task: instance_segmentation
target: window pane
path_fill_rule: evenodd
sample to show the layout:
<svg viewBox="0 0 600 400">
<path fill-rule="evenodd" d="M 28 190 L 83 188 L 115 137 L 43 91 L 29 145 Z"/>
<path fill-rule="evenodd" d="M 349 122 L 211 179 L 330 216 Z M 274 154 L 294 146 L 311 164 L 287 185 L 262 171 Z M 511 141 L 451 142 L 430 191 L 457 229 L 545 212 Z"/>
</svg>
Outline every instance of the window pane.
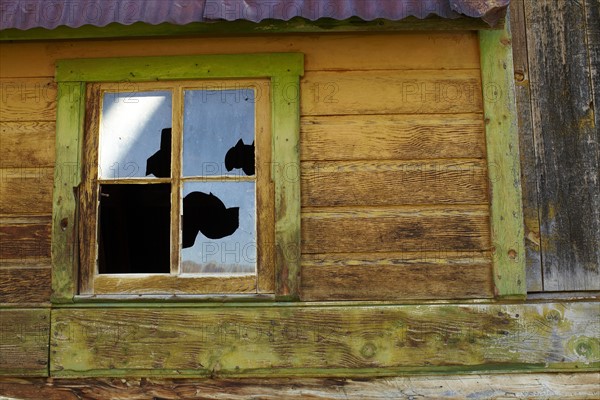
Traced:
<svg viewBox="0 0 600 400">
<path fill-rule="evenodd" d="M 100 188 L 99 229 L 99 273 L 170 273 L 170 184 L 102 184 Z"/>
<path fill-rule="evenodd" d="M 243 88 L 234 90 L 186 90 L 184 96 L 183 175 L 188 176 L 243 175 L 254 175 L 254 160 L 255 94 L 252 88 Z"/>
<path fill-rule="evenodd" d="M 172 98 L 171 92 L 165 91 L 121 93 L 104 93 L 102 107 L 102 113 L 100 127 L 99 163 L 99 177 L 105 179 L 121 179 L 131 177 L 170 177 L 171 152 Z"/>
<path fill-rule="evenodd" d="M 255 182 L 185 182 L 183 193 L 182 241 L 181 262 L 181 273 L 242 274 L 255 273 L 256 267 Z"/>
</svg>

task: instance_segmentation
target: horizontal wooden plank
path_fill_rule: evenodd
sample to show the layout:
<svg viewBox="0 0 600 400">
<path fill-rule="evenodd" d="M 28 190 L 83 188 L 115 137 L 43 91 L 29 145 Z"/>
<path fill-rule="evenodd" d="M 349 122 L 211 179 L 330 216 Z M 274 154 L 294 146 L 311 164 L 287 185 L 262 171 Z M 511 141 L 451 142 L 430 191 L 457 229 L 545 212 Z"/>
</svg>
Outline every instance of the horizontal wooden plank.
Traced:
<svg viewBox="0 0 600 400">
<path fill-rule="evenodd" d="M 144 398 L 150 393 L 156 398 L 167 399 L 185 398 L 190 399 L 197 398 L 198 393 L 207 398 L 224 398 L 232 400 L 256 398 L 305 399 L 308 392 L 313 399 L 350 400 L 414 399 L 425 400 L 454 400 L 486 397 L 491 399 L 526 398 L 530 400 L 547 400 L 551 398 L 563 400 L 596 400 L 600 395 L 600 389 L 597 383 L 600 379 L 600 372 L 580 372 L 576 373 L 541 373 L 424 375 L 364 379 L 300 378 L 254 378 L 241 380 L 232 378 L 218 379 L 167 379 L 125 378 L 121 379 L 101 378 L 68 379 L 18 378 L 0 378 L 0 395 L 26 400 L 76 400 L 83 398 L 90 400 L 120 399 L 129 400 Z"/>
<path fill-rule="evenodd" d="M 480 114 L 440 115 L 362 115 L 340 116 L 306 116 L 301 119 L 301 160 L 359 160 L 404 159 L 459 158 L 485 158 L 486 154 L 483 118 Z"/>
<path fill-rule="evenodd" d="M 432 114 L 478 113 L 482 111 L 481 77 L 478 69 L 471 70 L 453 70 L 441 71 L 437 70 L 381 71 L 315 72 L 307 72 L 301 82 L 301 115 L 389 114 L 393 113 Z"/>
<path fill-rule="evenodd" d="M 303 162 L 301 179 L 302 189 L 302 206 L 369 206 L 419 204 L 486 204 L 488 199 L 487 180 L 487 170 L 485 161 L 446 160 L 437 160 L 433 161 L 355 161 L 333 162 Z"/>
<path fill-rule="evenodd" d="M 359 260 L 353 260 L 357 265 L 325 265 L 303 264 L 301 281 L 302 285 L 301 296 L 303 300 L 327 301 L 334 300 L 388 300 L 489 298 L 493 297 L 493 285 L 491 259 L 483 260 L 479 263 L 466 262 L 460 265 L 446 263 L 442 260 L 413 259 L 409 265 L 380 265 L 376 260 L 368 259 L 368 265 L 361 265 Z"/>
<path fill-rule="evenodd" d="M 490 246 L 489 214 L 485 209 L 455 208 L 438 208 L 409 209 L 399 208 L 353 210 L 349 209 L 304 212 L 302 216 L 302 253 L 376 252 L 488 250 Z"/>
<path fill-rule="evenodd" d="M 233 276 L 211 277 L 178 277 L 174 275 L 157 274 L 155 275 L 137 276 L 133 274 L 126 275 L 99 275 L 94 278 L 94 286 L 93 290 L 95 294 L 112 294 L 116 293 L 133 294 L 198 294 L 221 293 L 256 293 L 257 289 L 256 276 Z"/>
<path fill-rule="evenodd" d="M 0 304 L 6 304 L 45 303 L 50 302 L 51 286 L 51 270 L 50 266 L 33 268 L 29 266 L 20 268 L 0 268 Z"/>
<path fill-rule="evenodd" d="M 0 214 L 21 215 L 40 215 L 38 214 L 50 215 L 52 211 L 52 195 L 54 175 L 54 168 L 39 167 L 41 168 L 16 168 L 0 169 Z"/>
<path fill-rule="evenodd" d="M 25 121 L 21 122 L 0 122 L 0 168 L 21 167 L 49 167 L 54 165 L 54 161 L 55 153 L 54 149 L 55 131 L 55 122 L 50 122 Z"/>
<path fill-rule="evenodd" d="M 50 331 L 50 309 L 0 309 L 0 375 L 37 376 L 48 376 L 48 351 Z M 4 394 L 2 382 L 0 384 L 0 397 Z"/>
<path fill-rule="evenodd" d="M 461 298 L 476 297 L 484 298 L 492 296 L 491 254 L 487 252 L 471 251 L 452 252 L 447 250 L 436 252 L 366 253 L 306 254 L 302 256 L 302 299 L 307 300 L 388 300 Z"/>
<path fill-rule="evenodd" d="M 51 51 L 47 45 L 36 42 L 24 44 L 0 43 L 2 55 L 0 66 L 4 77 L 26 77 L 49 76 L 54 75 L 55 61 L 59 59 L 159 55 L 245 53 L 268 52 L 302 52 L 307 55 L 305 68 L 309 70 L 366 69 L 446 69 L 479 68 L 478 38 L 475 32 L 459 32 L 431 32 L 381 33 L 377 35 L 329 34 L 325 35 L 260 37 L 211 37 L 209 41 L 204 38 L 166 38 L 162 39 L 112 40 L 80 42 L 74 41 L 53 43 Z"/>
<path fill-rule="evenodd" d="M 52 311 L 51 373 L 58 377 L 79 377 L 104 375 L 129 377 L 158 375 L 163 377 L 200 376 L 297 376 L 308 375 L 337 376 L 397 374 L 403 371 L 470 371 L 534 369 L 596 369 L 600 362 L 597 333 L 600 318 L 598 304 L 581 302 L 571 304 L 459 305 L 369 306 L 306 306 L 302 307 L 250 306 L 224 309 L 211 307 L 191 308 L 63 308 Z"/>
<path fill-rule="evenodd" d="M 2 121 L 54 121 L 56 118 L 56 102 L 57 88 L 52 78 L 2 78 L 0 81 L 0 115 Z"/>
<path fill-rule="evenodd" d="M 50 257 L 50 241 L 51 221 L 50 216 L 41 220 L 38 218 L 32 219 L 31 223 L 15 223 L 0 221 L 0 260 L 11 260 L 13 265 L 17 265 L 22 262 L 26 262 L 30 264 L 32 262 L 49 263 Z"/>
</svg>

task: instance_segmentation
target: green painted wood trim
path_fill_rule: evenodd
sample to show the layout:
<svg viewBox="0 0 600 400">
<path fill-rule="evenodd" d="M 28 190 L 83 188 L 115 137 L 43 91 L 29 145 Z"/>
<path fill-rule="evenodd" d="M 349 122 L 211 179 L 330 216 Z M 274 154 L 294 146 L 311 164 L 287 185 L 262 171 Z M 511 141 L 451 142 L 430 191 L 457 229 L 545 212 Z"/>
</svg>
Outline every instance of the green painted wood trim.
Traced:
<svg viewBox="0 0 600 400">
<path fill-rule="evenodd" d="M 272 137 L 273 144 L 272 163 L 272 174 L 274 181 L 275 202 L 276 280 L 276 292 L 282 299 L 295 300 L 299 299 L 300 255 L 300 219 L 300 151 L 299 147 L 300 133 L 300 83 L 298 75 L 273 77 L 271 84 L 273 118 Z"/>
<path fill-rule="evenodd" d="M 526 292 L 524 228 L 521 189 L 518 126 L 514 82 L 512 50 L 509 23 L 504 30 L 479 32 L 480 40 L 482 83 L 484 91 L 484 111 L 486 126 L 486 139 L 491 200 L 491 234 L 493 250 L 493 261 L 495 292 L 498 297 L 525 298 Z"/>
<path fill-rule="evenodd" d="M 285 75 L 293 75 L 297 76 L 303 74 L 303 54 L 297 53 L 270 53 L 266 54 L 240 54 L 218 55 L 179 56 L 84 59 L 62 60 L 57 62 L 56 71 L 56 81 L 61 82 L 122 82 L 159 81 L 181 79 L 213 79 L 236 78 L 264 78 Z"/>
<path fill-rule="evenodd" d="M 76 191 L 81 179 L 81 167 L 80 163 L 85 109 L 85 84 L 78 82 L 58 83 L 56 138 L 56 154 L 53 199 L 52 234 L 51 245 L 52 267 L 52 287 L 53 291 L 51 301 L 55 303 L 70 302 L 76 292 L 77 268 L 77 255 L 76 251 L 77 237 L 76 229 L 77 221 L 77 195 Z"/>
<path fill-rule="evenodd" d="M 598 302 L 496 305 L 431 305 L 351 307 L 340 306 L 320 307 L 261 307 L 237 309 L 182 308 L 150 309 L 114 308 L 110 309 L 66 308 L 53 310 L 52 320 L 50 376 L 145 376 L 149 374 L 164 376 L 270 376 L 379 376 L 406 373 L 456 373 L 468 371 L 491 372 L 597 370 L 600 365 L 600 339 L 597 332 L 600 307 Z"/>
<path fill-rule="evenodd" d="M 473 30 L 492 29 L 489 25 L 480 19 L 464 17 L 455 19 L 446 19 L 435 17 L 422 20 L 412 17 L 399 21 L 393 21 L 382 19 L 378 19 L 371 21 L 364 21 L 358 18 L 352 18 L 341 21 L 325 18 L 316 21 L 312 21 L 301 18 L 294 18 L 288 21 L 267 20 L 259 23 L 247 21 L 223 21 L 202 23 L 198 22 L 185 25 L 174 25 L 167 23 L 153 25 L 140 22 L 129 25 L 124 25 L 113 23 L 103 27 L 85 25 L 79 28 L 73 28 L 61 26 L 52 30 L 37 28 L 27 30 L 9 29 L 0 31 L 0 41 L 54 40 L 75 39 L 86 39 L 140 37 L 158 37 L 192 35 L 212 36 L 217 35 L 228 36 L 256 34 L 309 33 L 384 32 L 420 30 Z"/>
<path fill-rule="evenodd" d="M 304 55 L 300 53 L 271 53 L 261 54 L 118 58 L 62 60 L 57 63 L 56 79 L 59 84 L 57 112 L 56 164 L 53 204 L 52 253 L 53 266 L 52 275 L 53 289 L 52 302 L 56 304 L 75 301 L 77 279 L 77 236 L 76 227 L 77 195 L 75 191 L 81 180 L 81 149 L 85 111 L 85 82 L 153 81 L 181 79 L 270 78 L 272 90 L 272 152 L 273 176 L 275 188 L 276 242 L 276 270 L 282 279 L 278 279 L 280 300 L 298 298 L 300 231 L 299 126 L 299 78 L 304 72 Z"/>
</svg>

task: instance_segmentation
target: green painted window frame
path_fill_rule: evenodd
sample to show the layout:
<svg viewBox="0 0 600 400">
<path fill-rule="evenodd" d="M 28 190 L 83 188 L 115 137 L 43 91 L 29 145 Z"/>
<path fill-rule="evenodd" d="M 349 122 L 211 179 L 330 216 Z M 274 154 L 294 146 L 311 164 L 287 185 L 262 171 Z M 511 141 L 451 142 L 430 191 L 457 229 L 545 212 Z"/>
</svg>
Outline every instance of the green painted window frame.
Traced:
<svg viewBox="0 0 600 400">
<path fill-rule="evenodd" d="M 86 84 L 94 82 L 147 82 L 169 80 L 235 79 L 270 78 L 271 90 L 272 146 L 272 162 L 271 172 L 274 185 L 275 221 L 275 297 L 279 300 L 293 300 L 298 298 L 298 285 L 300 254 L 300 231 L 299 104 L 299 81 L 304 72 L 304 55 L 300 53 L 272 53 L 267 54 L 215 55 L 86 59 L 64 60 L 57 62 L 55 78 L 58 84 L 56 154 L 53 199 L 52 240 L 52 303 L 69 303 L 76 300 L 78 281 L 78 245 L 77 220 L 78 188 L 81 182 L 82 160 L 81 156 L 84 130 Z M 298 167 L 289 168 L 290 164 Z"/>
</svg>

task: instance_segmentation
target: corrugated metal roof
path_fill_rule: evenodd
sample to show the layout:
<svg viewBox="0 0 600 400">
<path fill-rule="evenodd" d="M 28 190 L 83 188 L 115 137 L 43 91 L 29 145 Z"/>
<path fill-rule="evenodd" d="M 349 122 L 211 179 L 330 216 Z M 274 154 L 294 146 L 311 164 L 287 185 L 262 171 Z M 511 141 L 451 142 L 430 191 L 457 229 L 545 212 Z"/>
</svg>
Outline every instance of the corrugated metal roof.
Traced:
<svg viewBox="0 0 600 400">
<path fill-rule="evenodd" d="M 382 18 L 390 20 L 400 20 L 412 16 L 422 19 L 434 14 L 444 18 L 456 18 L 462 15 L 483 19 L 492 26 L 503 16 L 510 0 L 0 0 L 0 29 L 16 28 L 23 30 L 39 27 L 53 29 L 59 26 L 66 26 L 75 28 L 85 25 L 104 26 L 113 22 L 128 25 L 138 22 L 152 24 L 169 23 L 177 25 L 184 25 L 189 23 L 222 20 L 244 20 L 259 22 L 266 19 L 287 20 L 298 17 L 314 20 L 325 18 L 343 20 L 352 17 L 358 17 L 364 20 Z"/>
</svg>

